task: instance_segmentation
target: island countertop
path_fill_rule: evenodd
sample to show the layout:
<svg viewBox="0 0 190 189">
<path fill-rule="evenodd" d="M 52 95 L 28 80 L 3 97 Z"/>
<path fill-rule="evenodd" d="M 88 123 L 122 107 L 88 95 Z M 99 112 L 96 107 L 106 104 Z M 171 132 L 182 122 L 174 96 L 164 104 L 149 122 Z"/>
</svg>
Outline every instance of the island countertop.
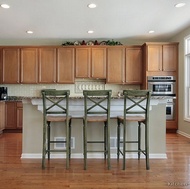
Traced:
<svg viewBox="0 0 190 189">
<path fill-rule="evenodd" d="M 23 141 L 22 158 L 41 158 L 42 144 L 42 129 L 43 125 L 42 104 L 42 98 L 26 98 L 22 99 L 23 103 Z M 150 120 L 149 119 L 150 127 L 149 131 L 150 133 L 150 158 L 166 158 L 166 126 L 165 103 L 160 103 L 160 100 L 151 99 L 151 103 Z M 71 135 L 73 142 L 71 158 L 83 158 L 83 136 L 82 132 L 83 124 L 82 118 L 83 114 L 83 98 L 71 98 L 70 103 L 70 109 L 71 115 L 76 119 L 72 119 L 72 133 Z M 112 118 L 110 123 L 111 139 L 111 157 L 116 159 L 117 127 L 117 119 L 115 119 L 118 115 L 122 115 L 123 109 L 122 110 L 123 98 L 113 98 L 111 101 L 111 110 Z M 64 129 L 62 123 L 52 123 L 57 126 L 53 128 L 52 137 L 56 138 L 57 137 L 64 137 Z M 99 122 L 96 127 L 92 126 L 92 131 L 87 131 L 89 132 L 98 138 L 102 136 L 102 128 Z M 129 138 L 132 136 L 136 137 L 136 132 L 135 130 L 137 123 L 128 123 L 129 126 L 127 134 Z M 89 158 L 103 158 L 103 154 L 95 153 L 89 156 Z M 52 157 L 58 158 L 60 157 L 64 157 L 64 154 L 53 154 Z M 132 158 L 136 157 L 136 154 L 132 154 L 127 156 Z"/>
</svg>

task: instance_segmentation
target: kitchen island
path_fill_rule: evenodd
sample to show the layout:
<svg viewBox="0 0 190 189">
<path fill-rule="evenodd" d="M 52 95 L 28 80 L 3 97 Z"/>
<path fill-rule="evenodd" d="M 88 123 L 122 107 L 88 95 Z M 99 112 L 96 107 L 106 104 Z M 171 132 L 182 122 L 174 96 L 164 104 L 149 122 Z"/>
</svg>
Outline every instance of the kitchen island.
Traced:
<svg viewBox="0 0 190 189">
<path fill-rule="evenodd" d="M 31 99 L 23 99 L 23 139 L 22 154 L 21 158 L 41 158 L 42 150 L 42 130 L 43 126 L 42 103 L 42 98 L 33 98 Z M 151 99 L 150 116 L 149 124 L 150 126 L 149 130 L 150 152 L 150 158 L 166 158 L 166 119 L 165 110 L 166 104 L 164 100 L 156 99 Z M 72 146 L 71 144 L 72 151 L 71 158 L 83 158 L 83 134 L 82 136 L 83 124 L 82 119 L 84 110 L 83 101 L 84 101 L 82 97 L 78 98 L 70 98 L 69 107 L 69 111 L 73 118 L 72 121 Z M 112 98 L 111 103 L 111 122 L 110 131 L 111 154 L 111 158 L 116 158 L 117 134 L 117 121 L 116 117 L 123 114 L 123 98 Z M 52 137 L 58 140 L 64 140 L 64 130 L 61 123 L 52 123 L 54 128 L 52 130 Z M 95 136 L 101 138 L 103 135 L 102 129 L 100 125 L 98 125 L 102 123 L 91 123 L 96 125 L 96 127 L 92 127 L 91 133 L 91 137 Z M 133 123 L 129 123 L 129 126 L 127 130 L 127 138 L 136 137 L 137 134 L 136 129 L 133 124 L 138 124 L 135 122 Z M 88 158 L 103 158 L 103 154 L 99 153 L 93 153 L 88 156 Z M 65 154 L 59 153 L 55 153 L 50 156 L 53 158 L 61 158 L 65 157 Z M 137 154 L 130 153 L 125 156 L 128 158 L 136 158 Z M 60 146 L 54 146 L 54 148 L 60 148 Z M 144 140 L 144 135 L 141 139 Z M 62 147 L 64 148 L 64 144 Z"/>
</svg>

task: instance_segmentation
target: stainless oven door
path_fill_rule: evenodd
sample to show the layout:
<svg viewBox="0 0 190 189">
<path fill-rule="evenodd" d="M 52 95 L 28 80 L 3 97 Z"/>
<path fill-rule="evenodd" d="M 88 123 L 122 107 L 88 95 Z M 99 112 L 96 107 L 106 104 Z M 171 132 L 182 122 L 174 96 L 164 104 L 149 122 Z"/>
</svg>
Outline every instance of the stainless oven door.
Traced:
<svg viewBox="0 0 190 189">
<path fill-rule="evenodd" d="M 174 104 L 172 103 L 167 103 L 166 106 L 166 120 L 173 120 L 174 118 Z"/>
</svg>

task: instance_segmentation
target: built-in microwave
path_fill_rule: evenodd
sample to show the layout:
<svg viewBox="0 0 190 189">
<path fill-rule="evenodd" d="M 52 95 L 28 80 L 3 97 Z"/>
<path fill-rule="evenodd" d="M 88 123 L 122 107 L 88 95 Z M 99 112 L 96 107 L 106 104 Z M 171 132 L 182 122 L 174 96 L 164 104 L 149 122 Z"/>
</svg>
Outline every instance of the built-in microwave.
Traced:
<svg viewBox="0 0 190 189">
<path fill-rule="evenodd" d="M 175 96 L 176 94 L 176 80 L 174 76 L 149 76 L 148 79 L 148 89 L 151 90 L 153 96 Z"/>
</svg>

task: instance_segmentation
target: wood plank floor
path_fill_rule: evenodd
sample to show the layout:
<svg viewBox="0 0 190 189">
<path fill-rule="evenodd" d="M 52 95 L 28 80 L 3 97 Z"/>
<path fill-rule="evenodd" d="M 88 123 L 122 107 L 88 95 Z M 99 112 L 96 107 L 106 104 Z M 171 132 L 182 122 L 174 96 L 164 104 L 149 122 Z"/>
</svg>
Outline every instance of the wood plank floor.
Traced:
<svg viewBox="0 0 190 189">
<path fill-rule="evenodd" d="M 62 189 L 66 188 L 77 189 L 104 189 L 102 188 L 119 189 L 167 189 L 172 188 L 179 189 L 183 188 L 187 189 L 190 188 L 190 139 L 184 137 L 177 134 L 167 134 L 167 159 L 150 159 L 150 170 L 145 170 L 145 163 L 144 159 L 139 161 L 135 159 L 127 159 L 127 169 L 123 171 L 122 168 L 122 161 L 118 162 L 115 159 L 111 160 L 112 169 L 107 171 L 105 160 L 98 160 L 94 159 L 88 160 L 88 170 L 83 170 L 83 159 L 72 159 L 69 171 L 65 169 L 65 160 L 59 159 L 52 159 L 45 170 L 41 170 L 41 160 L 37 159 L 20 159 L 22 144 L 22 134 L 18 133 L 5 133 L 0 136 L 0 189 Z"/>
</svg>

